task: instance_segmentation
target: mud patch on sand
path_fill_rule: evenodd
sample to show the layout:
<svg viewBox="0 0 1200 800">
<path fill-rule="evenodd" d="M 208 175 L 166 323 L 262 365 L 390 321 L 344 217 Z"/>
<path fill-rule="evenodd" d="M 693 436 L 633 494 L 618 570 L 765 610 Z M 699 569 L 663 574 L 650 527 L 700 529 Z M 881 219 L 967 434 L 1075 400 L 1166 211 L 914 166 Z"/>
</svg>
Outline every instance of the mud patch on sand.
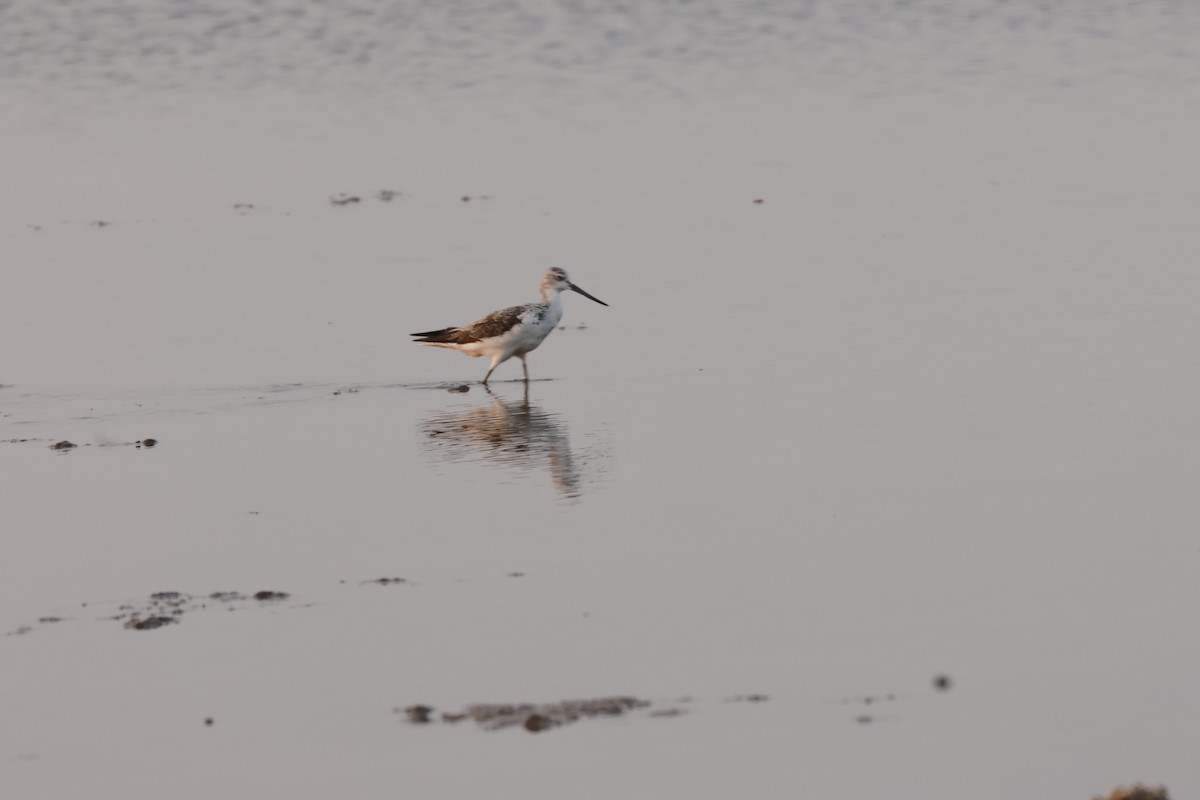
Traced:
<svg viewBox="0 0 1200 800">
<path fill-rule="evenodd" d="M 401 584 L 409 582 L 405 578 L 399 577 L 381 577 L 362 581 L 361 580 L 360 585 L 374 584 L 384 586 Z"/>
<path fill-rule="evenodd" d="M 158 592 L 151 595 L 147 604 L 136 606 L 127 604 L 120 607 L 120 613 L 110 618 L 124 621 L 124 628 L 131 630 L 153 630 L 178 623 L 184 614 L 208 609 L 212 600 L 212 607 L 221 607 L 231 611 L 240 606 L 244 607 L 282 600 L 289 598 L 289 593 L 272 590 L 262 590 L 247 596 L 237 591 L 217 591 L 201 597 L 174 591 Z"/>
<path fill-rule="evenodd" d="M 290 595 L 286 592 L 271 590 L 262 590 L 249 594 L 233 591 L 216 591 L 203 596 L 175 591 L 154 592 L 145 601 L 122 603 L 116 607 L 115 613 L 90 618 L 94 620 L 121 622 L 123 629 L 139 631 L 156 630 L 180 623 L 184 615 L 200 611 L 220 609 L 231 611 L 257 608 L 289 599 Z M 48 615 L 38 618 L 38 624 L 62 623 L 79 618 Z M 27 624 L 8 632 L 8 636 L 23 635 L 35 631 L 34 626 Z M 105 604 L 84 603 L 80 606 L 93 611 Z"/>
<path fill-rule="evenodd" d="M 80 445 L 65 439 L 56 441 L 49 445 L 50 451 L 67 452 L 83 447 L 125 447 L 130 446 L 136 449 L 153 448 L 159 444 L 157 439 L 149 437 L 131 442 L 105 442 L 94 445 L 90 444 Z M 39 439 L 9 439 L 5 443 L 17 443 L 35 441 Z"/>
<path fill-rule="evenodd" d="M 471 704 L 456 712 L 444 712 L 439 716 L 442 722 L 455 723 L 470 719 L 483 729 L 489 731 L 520 727 L 530 732 L 541 732 L 585 719 L 620 716 L 634 710 L 650 707 L 651 701 L 625 696 L 580 700 L 568 700 L 554 703 L 532 704 Z M 395 713 L 402 713 L 412 724 L 427 724 L 435 721 L 435 708 L 424 703 L 394 709 Z"/>
</svg>

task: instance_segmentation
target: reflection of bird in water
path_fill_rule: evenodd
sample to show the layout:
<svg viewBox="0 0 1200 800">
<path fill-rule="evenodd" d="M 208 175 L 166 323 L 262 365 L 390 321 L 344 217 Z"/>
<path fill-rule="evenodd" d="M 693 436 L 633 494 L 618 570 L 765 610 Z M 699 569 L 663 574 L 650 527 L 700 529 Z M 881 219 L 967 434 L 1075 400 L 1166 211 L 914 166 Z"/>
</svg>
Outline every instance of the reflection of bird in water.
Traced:
<svg viewBox="0 0 1200 800">
<path fill-rule="evenodd" d="M 554 415 L 529 404 L 527 383 L 522 401 L 504 401 L 488 389 L 491 403 L 467 409 L 443 411 L 420 423 L 427 451 L 450 461 L 480 460 L 529 472 L 547 468 L 556 489 L 564 497 L 575 499 L 581 495 L 581 478 L 572 457 L 566 426 Z"/>
<path fill-rule="evenodd" d="M 411 334 L 417 343 L 454 349 L 473 357 L 484 356 L 491 358 L 491 365 L 482 382 L 486 386 L 492 373 L 499 364 L 514 356 L 522 362 L 526 384 L 529 378 L 525 355 L 537 348 L 558 324 L 562 316 L 561 291 L 572 290 L 602 305 L 607 305 L 571 282 L 565 270 L 554 266 L 543 274 L 540 286 L 541 302 L 515 306 L 493 312 L 467 325 Z"/>
</svg>

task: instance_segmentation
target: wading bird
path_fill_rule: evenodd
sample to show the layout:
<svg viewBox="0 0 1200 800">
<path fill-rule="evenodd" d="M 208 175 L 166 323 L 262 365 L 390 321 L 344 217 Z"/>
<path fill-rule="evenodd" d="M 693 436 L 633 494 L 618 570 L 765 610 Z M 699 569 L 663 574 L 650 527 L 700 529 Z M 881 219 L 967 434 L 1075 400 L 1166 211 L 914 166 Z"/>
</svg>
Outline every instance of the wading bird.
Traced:
<svg viewBox="0 0 1200 800">
<path fill-rule="evenodd" d="M 571 282 L 566 271 L 558 267 L 552 267 L 545 272 L 540 283 L 541 302 L 515 306 L 493 312 L 467 325 L 411 334 L 419 344 L 455 349 L 471 357 L 488 356 L 492 361 L 482 383 L 486 386 L 492 373 L 498 365 L 515 356 L 523 363 L 525 382 L 529 381 L 526 355 L 540 345 L 558 324 L 562 316 L 561 291 L 572 290 L 602 305 L 608 305 Z"/>
</svg>

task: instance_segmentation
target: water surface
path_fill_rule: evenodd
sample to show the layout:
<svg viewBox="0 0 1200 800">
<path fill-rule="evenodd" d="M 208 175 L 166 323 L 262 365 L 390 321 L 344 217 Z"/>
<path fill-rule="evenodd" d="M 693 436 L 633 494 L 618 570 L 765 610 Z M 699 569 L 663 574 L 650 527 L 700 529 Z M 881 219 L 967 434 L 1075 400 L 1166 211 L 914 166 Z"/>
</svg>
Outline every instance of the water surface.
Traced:
<svg viewBox="0 0 1200 800">
<path fill-rule="evenodd" d="M 5 725 L 0 737 L 0 786 L 7 797 L 242 794 L 298 797 L 495 794 L 660 797 L 664 794 L 942 798 L 1087 797 L 1136 780 L 1167 784 L 1175 798 L 1200 792 L 1190 732 L 1200 652 L 1189 611 L 1196 606 L 1196 346 L 1196 12 L 1176 3 L 696 3 L 602 10 L 574 3 L 324 5 L 322 3 L 11 4 L 1 12 L 0 99 L 7 120 L 0 221 L 6 251 L 0 307 L 0 440 L 7 555 L 0 570 Z M 492 309 L 534 299 L 539 274 L 558 264 L 612 308 L 566 296 L 564 326 L 531 355 L 528 389 L 506 363 L 490 393 L 477 384 L 487 364 L 407 342 L 407 332 L 466 322 Z M 638 711 L 537 734 L 409 723 L 392 708 L 617 696 L 686 712 L 669 718 Z M 166 589 L 198 598 L 178 624 L 137 632 L 116 619 Z M 288 591 L 282 602 L 222 604 L 211 592 Z"/>
</svg>

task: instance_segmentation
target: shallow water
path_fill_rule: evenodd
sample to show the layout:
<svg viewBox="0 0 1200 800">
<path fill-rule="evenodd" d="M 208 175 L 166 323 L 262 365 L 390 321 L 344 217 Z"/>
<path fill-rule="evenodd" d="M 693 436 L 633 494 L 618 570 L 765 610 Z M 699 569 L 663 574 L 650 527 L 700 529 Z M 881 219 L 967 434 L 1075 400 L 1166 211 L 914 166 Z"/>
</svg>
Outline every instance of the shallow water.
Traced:
<svg viewBox="0 0 1200 800">
<path fill-rule="evenodd" d="M 0 564 L 0 644 L 5 666 L 0 788 L 10 796 L 264 794 L 295 797 L 501 794 L 659 797 L 673 794 L 938 798 L 1087 797 L 1136 780 L 1167 784 L 1175 798 L 1200 792 L 1190 732 L 1200 645 L 1190 632 L 1196 589 L 1196 348 L 1196 12 L 1177 4 L 852 4 L 690 3 L 602 13 L 576 3 L 513 3 L 484 13 L 469 5 L 401 4 L 335 12 L 313 3 L 13 4 L 2 10 L 0 105 L 10 122 L 1 156 L 5 291 L 0 294 L 0 441 L 7 556 Z M 557 263 L 611 308 L 566 295 L 564 326 L 531 356 L 528 388 L 505 363 L 489 393 L 478 384 L 487 362 L 408 343 L 407 332 L 466 322 L 491 309 L 534 299 L 539 273 Z M 651 708 L 537 734 L 409 723 L 394 708 L 616 696 L 649 699 Z M 177 624 L 142 632 L 122 626 L 157 591 L 195 597 Z M 284 601 L 224 603 L 211 592 L 288 591 Z"/>
</svg>

